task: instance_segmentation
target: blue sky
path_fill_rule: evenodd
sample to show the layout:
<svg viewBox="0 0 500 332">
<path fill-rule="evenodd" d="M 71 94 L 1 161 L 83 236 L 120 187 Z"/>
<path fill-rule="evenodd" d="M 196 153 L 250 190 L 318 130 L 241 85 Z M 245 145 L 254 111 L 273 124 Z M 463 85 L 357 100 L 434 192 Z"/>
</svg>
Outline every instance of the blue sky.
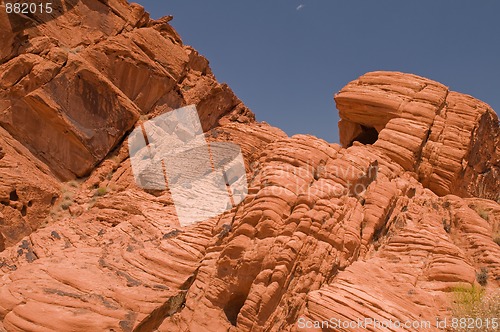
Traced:
<svg viewBox="0 0 500 332">
<path fill-rule="evenodd" d="M 469 1 L 447 0 L 424 0 L 414 1 L 392 0 L 366 1 L 354 0 L 345 1 L 329 0 L 176 0 L 172 1 L 138 0 L 154 18 L 173 14 L 171 23 L 181 36 L 185 44 L 191 45 L 209 60 L 213 71 L 219 81 L 228 83 L 242 101 L 252 109 L 259 121 L 265 121 L 282 129 L 290 135 L 301 133 L 313 134 L 330 142 L 338 142 L 338 116 L 332 96 L 350 81 L 369 71 L 380 70 L 392 70 L 413 73 L 439 81 L 456 91 L 470 94 L 488 103 L 499 113 L 500 105 L 500 1 L 493 0 Z"/>
</svg>

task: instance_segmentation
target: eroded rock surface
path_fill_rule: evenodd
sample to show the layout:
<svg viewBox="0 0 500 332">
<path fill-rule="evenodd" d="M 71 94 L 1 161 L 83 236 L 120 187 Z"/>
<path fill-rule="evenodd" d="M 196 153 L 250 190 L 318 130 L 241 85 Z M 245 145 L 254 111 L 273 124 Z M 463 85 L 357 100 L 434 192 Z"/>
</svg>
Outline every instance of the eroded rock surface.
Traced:
<svg viewBox="0 0 500 332">
<path fill-rule="evenodd" d="M 499 137 L 498 118 L 489 106 L 467 95 L 451 92 L 444 85 L 415 75 L 387 72 L 369 73 L 352 82 L 335 96 L 340 115 L 341 147 L 307 135 L 288 137 L 278 129 L 257 121 L 227 86 L 216 81 L 205 59 L 182 41 L 166 19 L 151 21 L 141 7 L 121 1 L 86 1 L 72 1 L 46 24 L 34 23 L 18 30 L 15 20 L 0 17 L 0 26 L 12 29 L 0 40 L 0 182 L 0 331 L 322 331 L 318 329 L 300 329 L 298 322 L 335 319 L 350 321 L 367 318 L 398 321 L 434 320 L 452 316 L 453 287 L 478 284 L 478 272 L 487 271 L 486 292 L 498 290 L 500 275 Z M 126 134 L 136 123 L 188 104 L 196 104 L 207 142 L 232 142 L 241 146 L 250 190 L 243 203 L 219 216 L 188 227 L 180 227 L 169 191 L 146 191 L 136 186 L 130 164 Z"/>
<path fill-rule="evenodd" d="M 59 195 L 60 185 L 51 175 L 49 168 L 32 155 L 25 147 L 11 137 L 4 129 L 0 127 L 0 251 L 9 246 L 13 245 L 45 223 L 56 200 Z"/>
<path fill-rule="evenodd" d="M 2 39 L 6 44 L 0 54 L 0 124 L 49 166 L 60 179 L 67 180 L 88 175 L 97 164 L 122 140 L 125 133 L 129 131 L 141 115 L 156 114 L 191 104 L 197 104 L 204 130 L 212 128 L 222 117 L 231 113 L 240 121 L 250 121 L 253 116 L 226 85 L 217 83 L 208 66 L 208 61 L 191 48 L 183 45 L 178 35 L 168 23 L 171 18 L 167 17 L 158 21 L 150 20 L 148 15 L 139 5 L 129 5 L 124 1 L 82 1 L 72 0 L 67 2 L 71 10 L 43 24 L 30 26 L 29 21 L 20 23 L 25 29 L 20 30 L 8 25 L 13 23 L 2 10 L 0 20 L 5 28 Z M 60 3 L 54 3 L 56 12 L 62 12 L 67 9 Z"/>
<path fill-rule="evenodd" d="M 498 115 L 487 104 L 467 95 L 451 91 L 441 84 L 418 76 L 394 72 L 375 72 L 369 73 L 350 83 L 335 96 L 341 119 L 339 124 L 341 143 L 345 146 L 350 146 L 354 140 L 372 144 L 383 151 L 407 170 L 415 172 L 423 185 L 441 196 L 451 193 L 464 197 L 482 197 L 498 201 L 500 197 L 498 186 L 500 170 L 500 144 Z"/>
</svg>

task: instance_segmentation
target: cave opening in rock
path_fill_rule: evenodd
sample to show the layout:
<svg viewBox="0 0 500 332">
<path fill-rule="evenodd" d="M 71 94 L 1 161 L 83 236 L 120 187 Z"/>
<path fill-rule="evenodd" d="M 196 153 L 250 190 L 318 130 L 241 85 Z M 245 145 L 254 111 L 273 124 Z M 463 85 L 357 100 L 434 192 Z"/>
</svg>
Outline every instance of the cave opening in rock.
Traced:
<svg viewBox="0 0 500 332">
<path fill-rule="evenodd" d="M 16 190 L 14 190 L 10 192 L 9 197 L 10 201 L 18 201 L 19 199 L 19 197 Z"/>
<path fill-rule="evenodd" d="M 353 146 L 351 145 L 356 141 L 362 144 L 373 144 L 377 141 L 378 137 L 378 132 L 375 128 L 371 127 L 368 127 L 361 125 L 361 133 L 359 134 L 354 138 L 352 140 L 349 146 Z"/>
<path fill-rule="evenodd" d="M 237 319 L 238 315 L 246 300 L 247 295 L 240 293 L 234 293 L 236 294 L 232 294 L 228 302 L 225 306 L 224 308 L 224 312 L 228 320 L 233 326 L 237 326 Z"/>
</svg>

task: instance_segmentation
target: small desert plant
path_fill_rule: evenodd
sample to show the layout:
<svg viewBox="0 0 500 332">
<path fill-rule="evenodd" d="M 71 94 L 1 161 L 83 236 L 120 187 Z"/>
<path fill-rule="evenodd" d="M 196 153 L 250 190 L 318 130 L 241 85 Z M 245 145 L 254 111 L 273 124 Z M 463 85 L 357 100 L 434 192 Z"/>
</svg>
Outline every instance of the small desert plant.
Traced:
<svg viewBox="0 0 500 332">
<path fill-rule="evenodd" d="M 483 219 L 488 220 L 489 220 L 489 216 L 488 212 L 484 210 L 481 210 L 480 209 L 479 214 Z"/>
<path fill-rule="evenodd" d="M 456 305 L 454 309 L 457 313 L 464 312 L 471 312 L 474 306 L 475 306 L 481 301 L 484 294 L 484 288 L 475 285 L 469 286 L 471 285 L 465 285 L 456 287 L 452 290 L 454 301 Z"/>
<path fill-rule="evenodd" d="M 108 191 L 106 187 L 100 187 L 98 188 L 97 188 L 95 193 L 94 196 L 104 196 Z"/>
<path fill-rule="evenodd" d="M 78 188 L 79 186 L 79 182 L 75 180 L 67 182 L 67 185 L 70 187 L 74 188 Z"/>
<path fill-rule="evenodd" d="M 74 193 L 74 188 L 78 187 L 78 182 L 74 181 L 72 181 L 65 183 L 61 188 L 61 192 L 62 200 L 58 206 L 57 205 L 56 209 L 61 210 L 68 210 L 71 205 L 75 202 Z"/>
<path fill-rule="evenodd" d="M 493 236 L 493 240 L 496 244 L 500 246 L 500 233 L 498 233 Z"/>
<path fill-rule="evenodd" d="M 115 155 L 110 158 L 110 159 L 113 163 L 116 167 L 117 166 L 121 163 L 121 159 L 119 155 Z"/>
<path fill-rule="evenodd" d="M 454 298 L 453 313 L 454 318 L 460 321 L 465 319 L 469 324 L 472 320 L 474 323 L 472 329 L 467 323 L 467 328 L 455 328 L 454 331 L 497 331 L 493 328 L 489 329 L 479 324 L 475 324 L 479 321 L 485 324 L 488 319 L 491 323 L 491 318 L 499 317 L 500 313 L 500 294 L 499 292 L 488 294 L 481 286 L 461 286 L 453 289 L 452 293 Z"/>
<path fill-rule="evenodd" d="M 488 269 L 483 267 L 482 267 L 480 271 L 476 275 L 476 279 L 478 283 L 482 286 L 484 286 L 487 284 L 488 276 Z"/>
<path fill-rule="evenodd" d="M 480 217 L 487 221 L 489 220 L 489 215 L 488 211 L 485 210 L 481 208 L 477 208 L 476 211 Z"/>
<path fill-rule="evenodd" d="M 63 190 L 62 194 L 62 198 L 65 200 L 72 200 L 73 198 L 73 193 L 69 191 L 65 190 Z"/>
<path fill-rule="evenodd" d="M 68 210 L 71 205 L 73 204 L 73 200 L 69 199 L 66 199 L 61 202 L 60 207 L 63 210 Z"/>
</svg>

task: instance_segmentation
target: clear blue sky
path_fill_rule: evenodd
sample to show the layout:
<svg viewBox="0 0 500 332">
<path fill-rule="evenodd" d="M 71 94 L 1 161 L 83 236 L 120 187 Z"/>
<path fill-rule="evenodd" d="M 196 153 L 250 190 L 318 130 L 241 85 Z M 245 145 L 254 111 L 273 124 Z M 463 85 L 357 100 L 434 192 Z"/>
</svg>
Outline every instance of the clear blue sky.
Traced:
<svg viewBox="0 0 500 332">
<path fill-rule="evenodd" d="M 212 0 L 138 0 L 154 18 L 173 14 L 171 23 L 183 39 L 184 43 L 192 46 L 209 59 L 213 71 L 219 81 L 228 83 L 242 101 L 253 110 L 259 121 L 265 121 L 284 130 L 290 135 L 301 133 L 312 134 L 331 142 L 338 142 L 337 113 L 332 96 L 347 83 L 368 71 L 391 70 L 413 73 L 439 81 L 456 91 L 470 94 L 488 103 L 499 113 L 500 103 L 500 1 L 494 0 L 461 1 L 455 0 L 382 0 L 374 1 L 344 0 Z"/>
</svg>

